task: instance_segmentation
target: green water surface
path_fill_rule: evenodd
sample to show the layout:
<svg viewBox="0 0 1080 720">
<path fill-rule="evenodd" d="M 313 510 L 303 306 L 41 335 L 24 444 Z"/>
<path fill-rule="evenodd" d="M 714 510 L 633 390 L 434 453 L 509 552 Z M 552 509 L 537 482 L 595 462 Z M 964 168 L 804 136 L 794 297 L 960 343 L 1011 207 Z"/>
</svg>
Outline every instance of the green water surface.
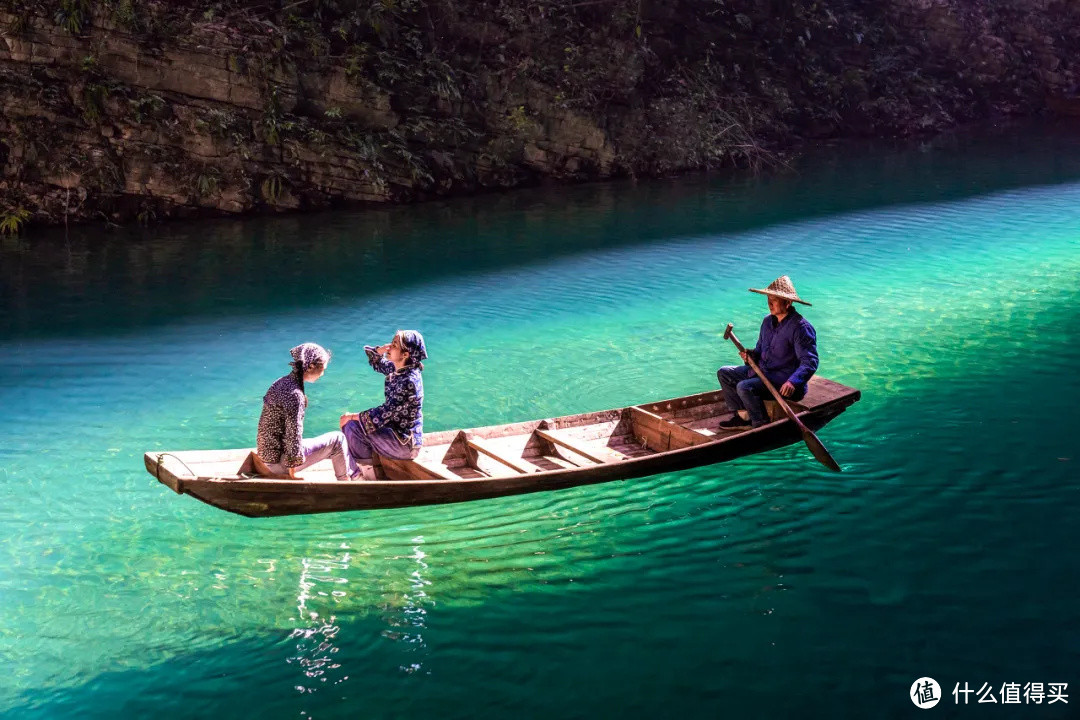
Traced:
<svg viewBox="0 0 1080 720">
<path fill-rule="evenodd" d="M 931 713 L 1068 718 L 1076 704 L 956 708 L 954 683 L 1064 682 L 1080 693 L 1076 424 L 1080 405 L 1080 135 L 1038 126 L 902 149 L 842 146 L 821 149 L 788 174 L 533 190 L 391 210 L 173 225 L 151 231 L 44 233 L 0 245 L 0 714 L 15 717 L 907 717 L 921 712 L 906 698 L 916 677 L 936 677 L 947 696 Z M 746 292 L 782 274 L 791 275 L 819 334 L 823 376 L 860 388 L 864 399 L 819 433 L 845 471 L 831 475 L 800 446 L 697 470 L 551 493 L 436 507 L 259 520 L 240 518 L 172 493 L 142 470 L 144 450 L 250 447 L 265 387 L 287 370 L 288 348 L 308 339 L 328 346 L 336 356 L 324 378 L 309 387 L 308 434 L 333 429 L 340 413 L 381 403 L 382 378 L 369 370 L 360 347 L 414 326 L 427 338 L 425 421 L 432 431 L 622 406 L 716 388 L 715 369 L 737 358 L 720 336 L 727 321 L 750 344 L 766 308 L 764 297 Z"/>
</svg>

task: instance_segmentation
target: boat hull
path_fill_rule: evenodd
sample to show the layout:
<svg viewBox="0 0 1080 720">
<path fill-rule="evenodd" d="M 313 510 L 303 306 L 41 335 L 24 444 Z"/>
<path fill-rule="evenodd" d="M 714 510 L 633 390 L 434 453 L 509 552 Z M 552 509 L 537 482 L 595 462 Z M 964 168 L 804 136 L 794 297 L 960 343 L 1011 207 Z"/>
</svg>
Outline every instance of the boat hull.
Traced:
<svg viewBox="0 0 1080 720">
<path fill-rule="evenodd" d="M 638 424 L 630 429 L 643 446 L 660 444 L 655 428 L 668 429 L 667 445 L 689 442 L 688 446 L 655 449 L 647 454 L 608 461 L 601 455 L 602 441 L 585 448 L 579 439 L 567 444 L 581 453 L 567 451 L 557 456 L 578 462 L 542 471 L 529 462 L 527 452 L 501 462 L 514 468 L 477 477 L 451 477 L 450 466 L 382 460 L 380 470 L 381 480 L 339 482 L 330 478 L 310 480 L 246 479 L 231 476 L 199 474 L 185 465 L 183 457 L 204 459 L 193 453 L 145 453 L 146 469 L 178 493 L 187 494 L 213 506 L 245 516 L 262 517 L 407 507 L 471 501 L 636 478 L 715 464 L 801 442 L 802 436 L 793 422 L 783 418 L 756 429 L 685 439 L 684 423 L 655 414 L 672 407 L 695 407 L 696 398 L 718 403 L 716 392 L 634 407 L 634 414 L 656 419 L 652 429 Z M 548 425 L 521 424 L 476 429 L 486 443 L 504 437 L 543 434 L 546 426 L 553 433 L 569 428 L 582 431 L 603 421 L 617 429 L 629 407 L 613 411 L 539 421 Z M 799 419 L 811 430 L 819 430 L 859 398 L 859 391 L 830 382 L 827 400 L 798 412 Z M 448 457 L 457 443 L 474 445 L 487 452 L 489 448 L 467 430 L 435 434 L 446 443 Z M 239 467 L 248 450 L 206 452 L 219 467 Z M 463 464 L 456 470 L 486 467 L 475 462 Z M 712 415 L 696 424 L 712 424 Z M 523 464 L 537 470 L 530 473 Z"/>
</svg>

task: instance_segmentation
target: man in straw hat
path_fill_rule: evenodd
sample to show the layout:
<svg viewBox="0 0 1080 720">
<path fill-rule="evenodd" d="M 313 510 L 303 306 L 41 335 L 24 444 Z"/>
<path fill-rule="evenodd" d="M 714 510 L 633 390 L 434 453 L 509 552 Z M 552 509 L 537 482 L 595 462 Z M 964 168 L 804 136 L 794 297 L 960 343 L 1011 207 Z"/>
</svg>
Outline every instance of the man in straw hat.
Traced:
<svg viewBox="0 0 1080 720">
<path fill-rule="evenodd" d="M 769 314 L 763 320 L 755 348 L 739 353 L 745 363 L 751 355 L 765 375 L 786 399 L 797 402 L 805 395 L 808 381 L 817 369 L 819 362 L 814 327 L 794 308 L 793 303 L 810 304 L 799 297 L 790 278 L 786 275 L 777 278 L 765 290 L 750 288 L 750 292 L 767 295 Z M 749 425 L 756 427 L 769 422 L 763 399 L 771 397 L 765 385 L 748 364 L 720 368 L 717 373 L 727 404 L 735 413 L 731 419 L 720 423 L 720 428 L 737 429 Z M 748 419 L 740 417 L 740 409 L 746 412 Z"/>
</svg>

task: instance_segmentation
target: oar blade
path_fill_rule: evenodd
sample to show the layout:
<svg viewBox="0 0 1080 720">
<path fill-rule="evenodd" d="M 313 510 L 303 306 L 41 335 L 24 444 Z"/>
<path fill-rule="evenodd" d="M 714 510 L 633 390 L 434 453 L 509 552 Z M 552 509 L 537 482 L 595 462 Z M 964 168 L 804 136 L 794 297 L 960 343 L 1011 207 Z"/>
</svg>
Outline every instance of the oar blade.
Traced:
<svg viewBox="0 0 1080 720">
<path fill-rule="evenodd" d="M 826 467 L 835 472 L 841 472 L 841 468 L 815 434 L 810 430 L 804 426 L 803 429 L 803 438 L 805 443 L 815 458 Z"/>
</svg>

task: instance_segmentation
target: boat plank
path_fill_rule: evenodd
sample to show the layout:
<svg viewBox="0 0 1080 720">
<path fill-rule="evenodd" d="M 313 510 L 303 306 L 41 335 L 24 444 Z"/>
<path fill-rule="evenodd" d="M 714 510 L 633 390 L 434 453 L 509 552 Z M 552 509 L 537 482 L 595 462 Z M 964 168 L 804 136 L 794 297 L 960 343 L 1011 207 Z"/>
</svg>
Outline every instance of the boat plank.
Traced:
<svg viewBox="0 0 1080 720">
<path fill-rule="evenodd" d="M 514 459 L 507 457 L 492 447 L 485 441 L 467 434 L 465 441 L 470 448 L 494 460 L 498 463 L 510 469 L 516 473 L 523 474 L 527 474 L 535 470 L 527 467 L 524 460 Z"/>
<path fill-rule="evenodd" d="M 661 412 L 653 411 L 666 419 L 671 419 L 683 423 L 713 417 L 718 417 L 730 413 L 730 411 L 725 402 L 720 402 L 692 406 L 685 408 L 679 408 L 673 411 L 665 410 Z"/>
<path fill-rule="evenodd" d="M 237 468 L 245 460 L 251 449 L 224 449 L 222 450 L 194 450 L 170 452 L 166 453 L 172 455 L 187 464 L 211 462 L 236 462 Z"/>
<path fill-rule="evenodd" d="M 419 457 L 412 459 L 396 459 L 379 456 L 379 462 L 388 478 L 393 480 L 426 479 L 450 479 L 457 476 L 444 465 L 434 463 Z"/>
<path fill-rule="evenodd" d="M 670 400 L 639 404 L 638 407 L 662 416 L 673 415 L 680 415 L 698 412 L 700 408 L 716 405 L 726 406 L 722 391 L 712 391 L 704 393 Z"/>
<path fill-rule="evenodd" d="M 585 425 L 594 425 L 609 422 L 618 422 L 625 410 L 621 409 L 606 410 L 552 418 L 540 421 L 540 426 L 547 422 L 546 429 L 559 429 L 559 430 L 579 427 Z"/>
<path fill-rule="evenodd" d="M 580 466 L 561 456 L 556 454 L 545 454 L 528 458 L 530 462 L 538 467 L 542 471 L 569 470 L 580 468 Z"/>
<path fill-rule="evenodd" d="M 815 376 L 809 381 L 806 395 L 800 400 L 799 404 L 809 409 L 830 403 L 844 397 L 858 392 L 858 391 L 825 378 Z"/>
<path fill-rule="evenodd" d="M 636 406 L 630 408 L 637 435 L 644 438 L 648 446 L 657 451 L 662 452 L 712 442 L 714 439 L 698 432 Z"/>
<path fill-rule="evenodd" d="M 608 445 L 608 449 L 627 458 L 637 458 L 655 454 L 655 452 L 645 447 L 634 437 L 621 437 L 612 440 Z"/>
<path fill-rule="evenodd" d="M 593 424 L 574 426 L 557 429 L 561 436 L 587 443 L 595 442 L 600 440 L 605 441 L 614 434 L 628 434 L 633 430 L 628 420 L 621 417 L 617 420 L 600 422 Z M 543 429 L 551 430 L 553 426 L 549 425 Z"/>
<path fill-rule="evenodd" d="M 459 466 L 448 466 L 448 470 L 457 476 L 464 480 L 472 480 L 484 478 L 490 475 L 467 464 L 463 464 Z"/>
<path fill-rule="evenodd" d="M 571 439 L 555 430 L 538 428 L 535 432 L 541 438 L 554 445 L 560 446 L 594 463 L 603 464 L 610 462 L 611 458 L 605 457 L 604 449 L 593 446 L 587 446 L 576 438 Z"/>
</svg>

